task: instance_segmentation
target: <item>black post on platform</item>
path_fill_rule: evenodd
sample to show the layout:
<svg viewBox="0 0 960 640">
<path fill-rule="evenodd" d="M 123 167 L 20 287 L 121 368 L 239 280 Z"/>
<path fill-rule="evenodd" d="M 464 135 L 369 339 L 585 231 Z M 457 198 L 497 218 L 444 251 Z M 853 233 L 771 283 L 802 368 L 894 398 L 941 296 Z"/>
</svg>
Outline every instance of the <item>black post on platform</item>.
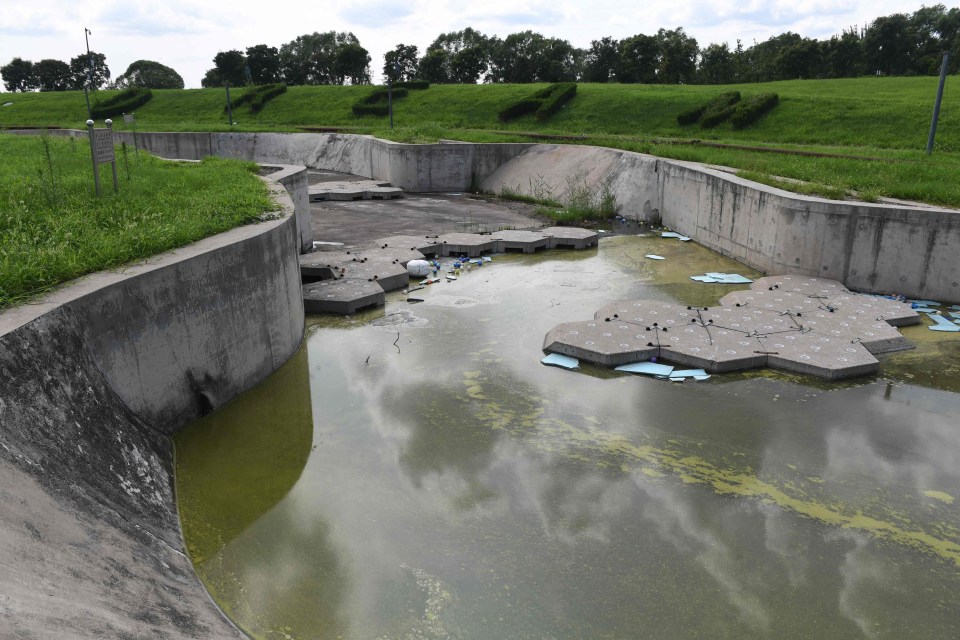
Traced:
<svg viewBox="0 0 960 640">
<path fill-rule="evenodd" d="M 229 124 L 232 129 L 233 124 L 232 113 L 232 107 L 231 103 L 229 87 L 229 83 L 225 83 L 226 97 L 228 114 Z"/>
<path fill-rule="evenodd" d="M 88 119 L 92 118 L 88 91 L 92 81 L 92 57 L 90 53 L 89 42 L 88 36 L 93 33 L 88 28 L 84 27 L 86 47 L 88 58 L 86 81 L 84 85 L 84 91 L 88 116 Z"/>
<path fill-rule="evenodd" d="M 949 56 L 949 52 L 944 52 L 943 57 L 939 82 L 931 124 L 926 151 L 929 156 L 932 153 L 942 98 L 946 76 L 947 76 Z"/>
</svg>

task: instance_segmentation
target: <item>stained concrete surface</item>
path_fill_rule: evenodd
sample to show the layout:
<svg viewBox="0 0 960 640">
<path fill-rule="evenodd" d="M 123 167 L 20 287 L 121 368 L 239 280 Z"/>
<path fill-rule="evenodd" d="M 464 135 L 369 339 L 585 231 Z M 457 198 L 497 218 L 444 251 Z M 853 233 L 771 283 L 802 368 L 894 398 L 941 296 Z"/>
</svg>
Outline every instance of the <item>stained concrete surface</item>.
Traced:
<svg viewBox="0 0 960 640">
<path fill-rule="evenodd" d="M 493 203 L 489 198 L 472 196 L 466 193 L 407 194 L 402 200 L 369 200 L 346 202 L 320 202 L 311 204 L 313 238 L 318 241 L 342 242 L 348 245 L 358 245 L 380 237 L 395 235 L 419 236 L 461 232 L 494 232 L 503 229 L 524 229 L 544 226 L 521 210 L 531 211 L 532 207 L 515 205 L 511 208 Z M 310 172 L 309 179 L 311 184 L 351 180 L 350 176 L 332 172 Z"/>
<path fill-rule="evenodd" d="M 299 241 L 293 204 L 282 186 L 271 186 L 280 206 L 276 220 L 241 227 L 124 268 L 90 275 L 33 302 L 0 313 L 0 638 L 30 639 L 37 638 L 244 638 L 211 602 L 183 550 L 173 489 L 172 446 L 167 436 L 271 374 L 297 350 L 303 335 L 304 320 L 297 259 Z"/>
</svg>

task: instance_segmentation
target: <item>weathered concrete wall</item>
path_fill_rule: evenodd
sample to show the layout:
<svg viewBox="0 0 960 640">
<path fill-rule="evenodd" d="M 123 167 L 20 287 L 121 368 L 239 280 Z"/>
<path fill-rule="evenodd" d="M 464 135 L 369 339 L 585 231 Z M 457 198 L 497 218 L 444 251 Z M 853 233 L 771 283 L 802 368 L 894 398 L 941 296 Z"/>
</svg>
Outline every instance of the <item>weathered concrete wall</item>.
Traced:
<svg viewBox="0 0 960 640">
<path fill-rule="evenodd" d="M 567 145 L 539 145 L 506 162 L 481 181 L 482 190 L 497 193 L 506 188 L 527 195 L 567 199 L 571 188 L 590 188 L 595 194 L 606 188 L 616 199 L 624 216 L 642 220 L 662 219 L 663 223 L 706 246 L 769 274 L 802 274 L 836 279 L 855 290 L 954 301 L 960 300 L 960 211 L 934 208 L 832 201 L 799 195 L 747 181 L 700 164 L 660 159 L 624 151 Z"/>
<path fill-rule="evenodd" d="M 388 181 L 411 192 L 465 191 L 505 162 L 535 145 L 527 144 L 454 145 L 446 144 L 402 144 L 366 136 L 334 134 L 296 133 L 140 133 L 137 138 L 140 146 L 153 154 L 166 158 L 199 159 L 211 155 L 249 160 L 269 164 L 303 165 L 311 168 L 348 173 Z M 132 134 L 117 132 L 118 139 L 132 144 Z"/>
<path fill-rule="evenodd" d="M 770 274 L 794 273 L 836 279 L 855 290 L 951 301 L 960 301 L 960 211 L 879 204 L 840 202 L 803 196 L 753 183 L 695 163 L 664 161 L 660 163 L 661 213 L 664 223 L 708 247 Z"/>
<path fill-rule="evenodd" d="M 119 271 L 92 275 L 39 301 L 0 313 L 0 584 L 0 638 L 244 638 L 211 602 L 183 550 L 174 495 L 171 444 L 167 436 L 270 374 L 296 351 L 302 339 L 304 320 L 299 282 L 297 240 L 293 204 L 281 186 L 272 187 L 282 208 L 280 220 L 242 227 Z"/>
<path fill-rule="evenodd" d="M 280 184 L 285 188 L 293 203 L 296 219 L 297 234 L 301 253 L 311 252 L 313 248 L 313 237 L 311 223 L 311 215 L 309 199 L 308 178 L 306 167 L 299 165 L 291 165 L 281 164 L 274 167 L 279 170 L 266 176 L 267 178 Z"/>
<path fill-rule="evenodd" d="M 726 255 L 771 274 L 792 273 L 830 277 L 855 290 L 960 301 L 960 261 L 955 257 L 960 235 L 956 210 L 832 201 L 799 195 L 743 180 L 700 164 L 668 160 L 620 150 L 576 145 L 468 144 L 404 145 L 368 137 L 337 134 L 159 133 L 141 135 L 149 150 L 163 156 L 206 152 L 264 162 L 293 163 L 390 181 L 410 191 L 461 191 L 477 185 L 494 194 L 506 189 L 527 195 L 565 200 L 574 190 L 606 191 L 613 195 L 626 217 L 659 221 Z"/>
</svg>

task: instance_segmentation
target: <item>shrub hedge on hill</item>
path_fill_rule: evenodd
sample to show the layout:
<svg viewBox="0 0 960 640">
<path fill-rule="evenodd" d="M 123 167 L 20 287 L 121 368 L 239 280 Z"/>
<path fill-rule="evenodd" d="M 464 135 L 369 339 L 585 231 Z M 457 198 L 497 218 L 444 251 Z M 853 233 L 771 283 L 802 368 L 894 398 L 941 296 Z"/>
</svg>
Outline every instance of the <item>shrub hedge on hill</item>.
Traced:
<svg viewBox="0 0 960 640">
<path fill-rule="evenodd" d="M 702 128 L 713 128 L 728 120 L 734 129 L 741 129 L 752 124 L 778 104 L 778 95 L 774 93 L 761 94 L 742 101 L 741 94 L 737 91 L 724 93 L 701 105 L 683 112 L 677 116 L 678 125 L 685 126 L 699 122 Z"/>
<path fill-rule="evenodd" d="M 246 92 L 235 100 L 232 101 L 232 108 L 236 108 L 248 104 L 254 113 L 260 112 L 268 101 L 286 92 L 287 88 L 285 84 L 272 84 L 255 86 L 248 88 Z M 225 105 L 224 109 L 225 113 L 227 109 Z"/>
<path fill-rule="evenodd" d="M 758 120 L 765 114 L 774 108 L 779 102 L 778 94 L 774 93 L 767 93 L 751 97 L 739 104 L 730 118 L 731 124 L 734 129 L 741 129 L 754 123 Z"/>
<path fill-rule="evenodd" d="M 498 116 L 501 121 L 505 122 L 533 112 L 539 120 L 545 120 L 558 111 L 571 99 L 576 95 L 577 83 L 571 82 L 551 84 L 547 87 L 519 100 L 503 109 Z"/>
<path fill-rule="evenodd" d="M 684 126 L 700 122 L 704 128 L 712 128 L 732 115 L 733 108 L 741 99 L 741 95 L 737 90 L 721 94 L 708 101 L 678 115 L 677 120 L 679 125 Z"/>
<path fill-rule="evenodd" d="M 380 116 L 386 116 L 389 112 L 388 94 L 389 90 L 385 87 L 379 87 L 371 93 L 357 101 L 352 107 L 353 114 L 359 116 L 369 115 Z M 410 90 L 427 90 L 431 84 L 427 81 L 417 80 L 392 83 L 392 99 L 397 100 L 407 96 Z"/>
<path fill-rule="evenodd" d="M 135 109 L 143 105 L 152 98 L 152 91 L 148 88 L 138 88 L 126 89 L 106 100 L 102 102 L 98 102 L 91 107 L 91 118 L 108 118 L 131 112 Z"/>
</svg>

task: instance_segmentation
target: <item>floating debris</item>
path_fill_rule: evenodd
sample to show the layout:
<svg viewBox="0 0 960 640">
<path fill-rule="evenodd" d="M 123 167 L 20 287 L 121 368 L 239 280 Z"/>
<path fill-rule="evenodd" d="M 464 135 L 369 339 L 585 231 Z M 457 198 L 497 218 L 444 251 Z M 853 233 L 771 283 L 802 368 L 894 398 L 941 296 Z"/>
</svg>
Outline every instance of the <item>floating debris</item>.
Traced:
<svg viewBox="0 0 960 640">
<path fill-rule="evenodd" d="M 572 370 L 579 369 L 579 360 L 575 358 L 553 353 L 541 359 L 541 363 L 548 366 L 556 366 Z"/>
<path fill-rule="evenodd" d="M 661 256 L 653 254 L 647 254 L 645 257 L 649 259 L 656 260 L 664 260 L 665 258 Z"/>
<path fill-rule="evenodd" d="M 687 370 L 675 370 L 670 374 L 669 379 L 675 382 L 691 378 L 697 381 L 704 381 L 710 379 L 711 375 L 707 374 L 704 369 L 691 369 Z"/>
<path fill-rule="evenodd" d="M 620 371 L 638 374 L 649 375 L 666 378 L 670 376 L 675 368 L 671 366 L 647 361 L 649 362 L 640 362 L 623 365 L 615 367 L 615 370 Z"/>
<path fill-rule="evenodd" d="M 408 262 L 406 266 L 409 275 L 415 277 L 421 277 L 426 276 L 430 273 L 432 266 L 427 260 L 415 259 Z"/>
<path fill-rule="evenodd" d="M 933 331 L 948 332 L 960 332 L 960 327 L 951 320 L 937 313 L 927 313 L 928 317 L 937 324 L 929 326 L 927 328 Z"/>
<path fill-rule="evenodd" d="M 666 238 L 675 238 L 681 241 L 686 242 L 691 241 L 691 238 L 675 232 L 666 231 L 661 233 L 661 237 Z"/>
<path fill-rule="evenodd" d="M 754 281 L 739 274 L 731 273 L 708 272 L 705 275 L 691 276 L 690 279 L 695 281 L 707 283 L 740 284 L 748 284 Z"/>
</svg>

